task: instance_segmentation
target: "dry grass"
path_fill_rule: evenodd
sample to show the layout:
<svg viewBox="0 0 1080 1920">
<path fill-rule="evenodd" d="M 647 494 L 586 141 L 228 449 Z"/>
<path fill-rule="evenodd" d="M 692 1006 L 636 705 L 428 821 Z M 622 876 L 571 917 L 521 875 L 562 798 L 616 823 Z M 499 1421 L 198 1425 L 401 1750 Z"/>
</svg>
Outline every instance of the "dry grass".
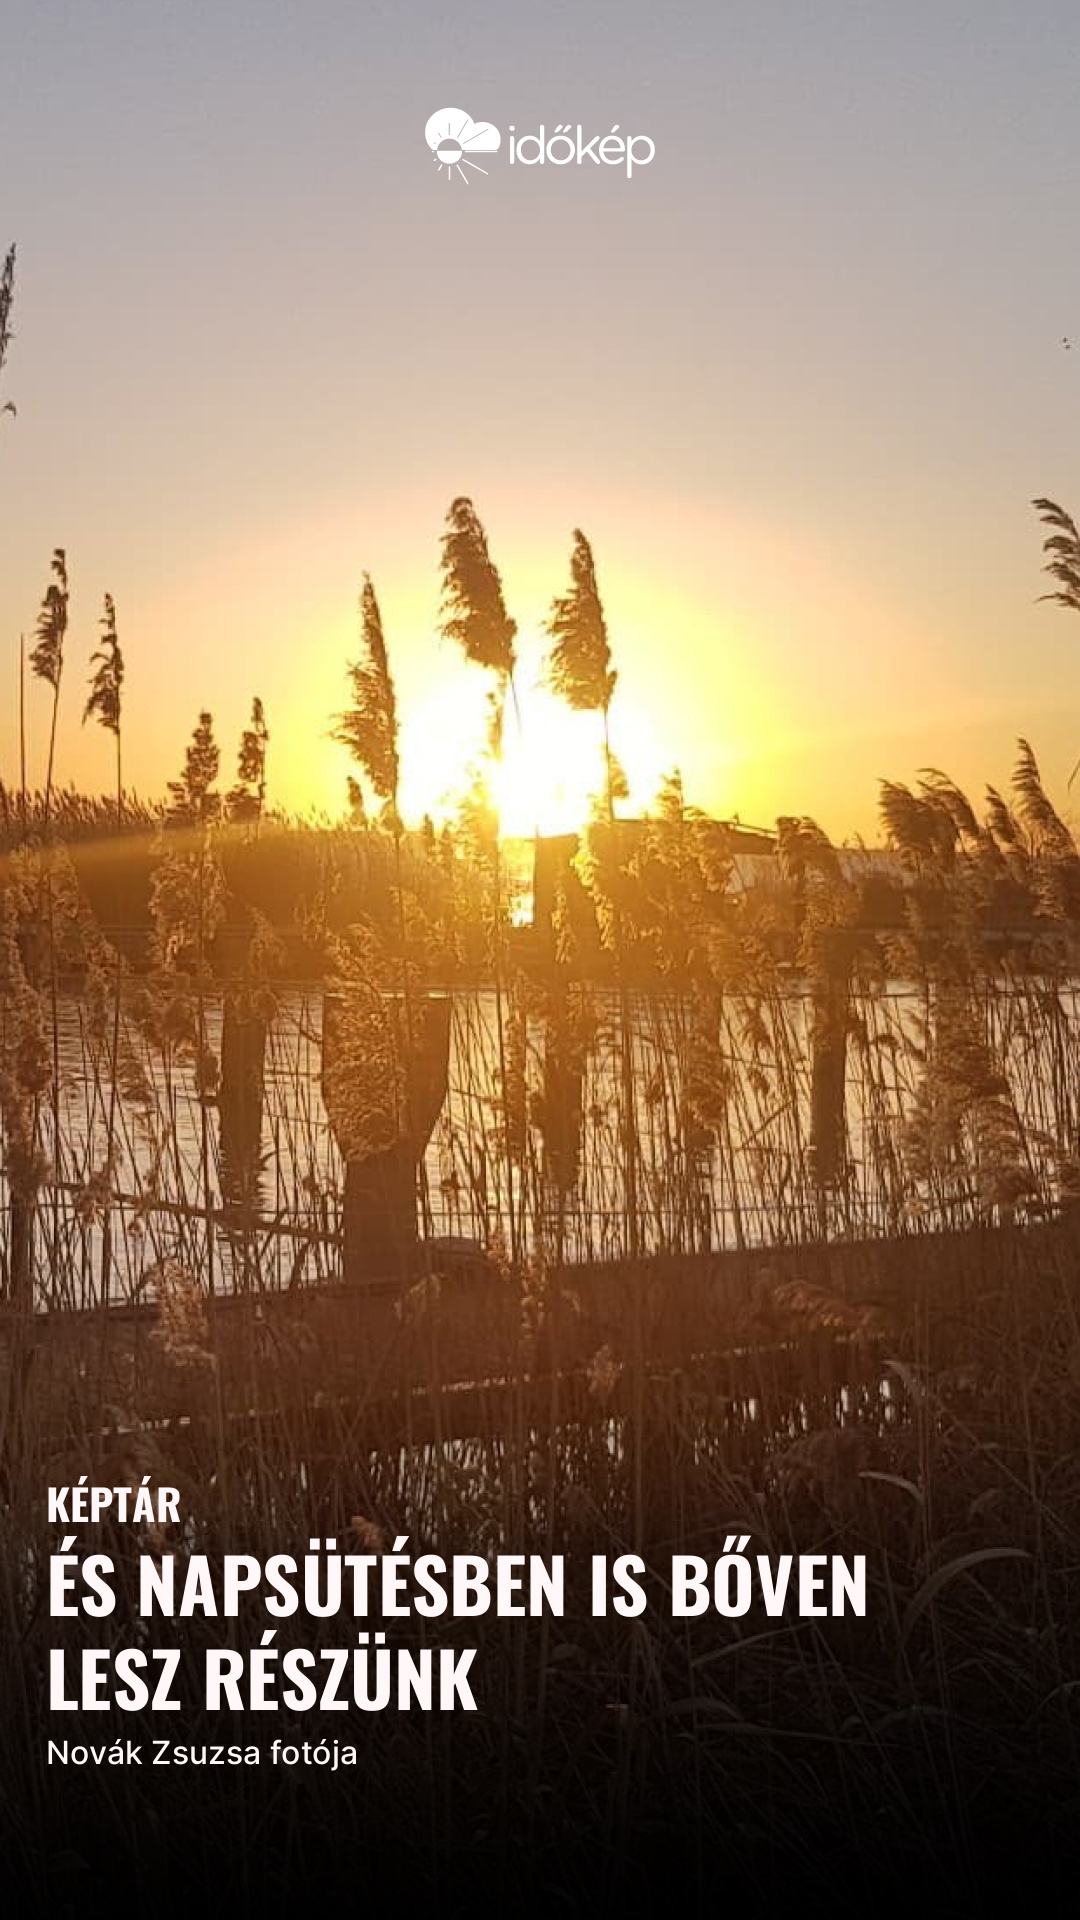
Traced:
<svg viewBox="0 0 1080 1920">
<path fill-rule="evenodd" d="M 728 836 L 670 785 L 646 830 L 619 821 L 614 770 L 577 867 L 558 888 L 550 941 L 513 933 L 506 870 L 480 803 L 453 834 L 404 834 L 396 810 L 396 709 L 373 591 L 355 692 L 357 754 L 380 769 L 382 820 L 332 828 L 276 821 L 263 811 L 266 720 L 254 712 L 240 809 L 216 804 L 213 731 L 201 721 L 171 810 L 48 790 L 3 795 L 4 911 L 0 931 L 0 1100 L 6 1201 L 0 1233 L 5 1348 L 0 1517 L 0 1677 L 8 1714 L 0 1787 L 20 1818 L 5 1869 L 35 1912 L 88 1906 L 118 1868 L 148 1908 L 165 1896 L 284 1911 L 287 1888 L 385 1890 L 406 1853 L 431 1897 L 606 1908 L 653 1884 L 668 1898 L 778 1900 L 787 1882 L 860 1910 L 890 1879 L 962 1906 L 995 1877 L 1015 1832 L 1051 1867 L 1075 1853 L 1080 1391 L 1074 1212 L 1080 1191 L 1080 1081 L 1075 984 L 1080 856 L 1023 742 L 1011 797 L 989 793 L 985 820 L 943 774 L 883 789 L 882 816 L 907 884 L 883 886 L 804 818 L 782 821 L 772 884 L 739 890 Z M 83 1471 L 175 1481 L 190 1519 L 179 1551 L 284 1551 L 315 1536 L 569 1554 L 575 1572 L 565 1621 L 477 1623 L 483 1713 L 289 1728 L 358 1743 L 353 1774 L 44 1772 L 40 1765 L 49 1620 L 42 1487 Z M 389 1275 L 396 1373 L 345 1393 L 319 1312 L 343 1270 L 343 1168 L 417 1134 L 424 1009 L 435 992 L 452 995 L 448 1089 L 416 1178 L 421 1259 Z M 871 1598 L 866 1621 L 672 1621 L 663 1583 L 672 1552 L 718 1553 L 727 1532 L 750 1532 L 761 1551 L 866 1553 Z M 456 502 L 446 544 L 448 627 L 507 696 L 515 635 L 474 509 Z M 646 1257 L 699 1260 L 721 1289 L 723 1250 L 745 1260 L 746 1290 L 723 1349 L 674 1293 L 658 1323 Z M 889 1306 L 838 1285 L 813 1252 L 871 1236 L 901 1247 L 905 1290 Z M 640 1623 L 590 1617 L 588 1557 L 641 1552 L 652 1604 Z M 590 700 L 606 712 L 613 670 L 583 535 L 560 631 L 585 594 Z M 466 1290 L 450 1239 L 472 1242 L 471 1300 L 509 1333 L 495 1384 L 463 1361 Z M 85 1306 L 100 1305 L 62 1414 L 44 1381 L 45 1315 L 57 1352 Z M 952 1287 L 939 1262 L 942 1234 L 986 1235 L 986 1286 Z M 251 1362 L 238 1390 L 221 1335 L 229 1295 L 245 1295 Z M 583 1262 L 610 1263 L 608 1306 L 589 1320 Z M 335 1059 L 321 1060 L 324 979 L 342 1009 Z M 190 1622 L 183 1633 L 190 1675 L 221 1624 Z M 245 1730 L 190 1714 L 183 1737 L 237 1740 Z M 341 1624 L 301 1623 L 305 1644 L 338 1644 Z M 182 1732 L 125 1715 L 125 1739 Z M 150 933 L 137 949 L 123 935 L 142 913 Z M 247 1738 L 287 1732 L 260 1715 Z M 113 1540 L 127 1581 L 131 1542 Z"/>
</svg>

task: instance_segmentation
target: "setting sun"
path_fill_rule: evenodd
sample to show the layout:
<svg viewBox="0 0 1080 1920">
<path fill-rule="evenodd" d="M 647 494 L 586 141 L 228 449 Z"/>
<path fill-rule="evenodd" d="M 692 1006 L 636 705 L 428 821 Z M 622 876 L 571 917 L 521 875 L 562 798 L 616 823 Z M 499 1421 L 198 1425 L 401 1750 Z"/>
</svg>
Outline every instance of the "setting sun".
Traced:
<svg viewBox="0 0 1080 1920">
<path fill-rule="evenodd" d="M 467 783 L 467 766 L 481 766 L 484 785 L 495 805 L 504 838 L 575 832 L 586 822 L 605 781 L 602 727 L 599 715 L 573 712 L 548 691 L 536 690 L 522 698 L 520 731 L 512 711 L 507 716 L 502 757 L 483 769 L 483 729 L 477 715 L 474 689 L 466 684 L 456 697 L 447 695 L 421 708 L 406 731 L 403 800 L 410 819 L 427 813 L 437 820 L 451 815 Z M 628 707 L 612 720 L 612 749 L 626 776 L 629 790 L 626 806 L 637 812 L 649 808 L 667 766 L 662 749 L 645 717 Z"/>
<path fill-rule="evenodd" d="M 605 781 L 602 720 L 598 714 L 573 712 L 535 677 L 520 694 L 520 726 L 511 701 L 507 705 L 502 756 L 493 764 L 487 759 L 485 731 L 487 682 L 482 674 L 471 672 L 449 656 L 418 700 L 402 717 L 402 808 L 407 821 L 416 822 L 426 813 L 439 822 L 454 815 L 474 771 L 478 770 L 499 814 L 501 833 L 508 838 L 577 831 L 586 822 Z M 627 808 L 640 812 L 649 808 L 665 772 L 670 771 L 678 756 L 645 714 L 617 691 L 611 715 L 612 750 L 628 782 Z M 540 656 L 539 638 L 529 652 Z"/>
<path fill-rule="evenodd" d="M 601 720 L 597 714 L 571 712 L 549 693 L 535 693 L 523 712 L 520 741 L 511 723 L 503 756 L 489 782 L 505 837 L 578 831 L 588 818 L 597 796 L 604 791 L 605 775 Z M 631 711 L 620 715 L 617 729 L 613 727 L 613 750 L 626 775 L 629 788 L 628 805 L 639 812 L 649 806 L 662 774 L 656 740 Z"/>
</svg>

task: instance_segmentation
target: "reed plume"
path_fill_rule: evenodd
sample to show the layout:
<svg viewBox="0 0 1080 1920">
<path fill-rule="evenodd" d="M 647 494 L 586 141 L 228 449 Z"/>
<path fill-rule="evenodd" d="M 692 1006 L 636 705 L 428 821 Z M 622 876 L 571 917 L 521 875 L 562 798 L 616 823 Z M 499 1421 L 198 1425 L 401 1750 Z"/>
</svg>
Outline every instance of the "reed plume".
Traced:
<svg viewBox="0 0 1080 1920">
<path fill-rule="evenodd" d="M 956 813 L 940 793 L 925 787 L 917 794 L 904 784 L 885 780 L 881 782 L 879 812 L 888 840 L 898 851 L 906 867 L 914 873 L 940 875 L 951 872 L 955 864 L 959 831 Z"/>
<path fill-rule="evenodd" d="M 442 542 L 443 601 L 442 630 L 446 637 L 461 646 L 467 658 L 508 682 L 516 665 L 514 645 L 517 627 L 506 611 L 500 577 L 489 553 L 486 534 L 472 501 L 461 496 L 452 501 Z"/>
<path fill-rule="evenodd" d="M 14 244 L 8 250 L 0 276 L 0 371 L 2 371 L 13 336 L 11 324 L 11 315 L 14 299 L 14 282 L 16 250 Z M 0 403 L 0 414 L 9 413 L 14 416 L 16 409 L 12 401 Z"/>
<path fill-rule="evenodd" d="M 1022 848 L 1023 835 L 1020 824 L 999 791 L 989 784 L 986 790 L 988 830 L 1001 850 L 1011 854 Z"/>
<path fill-rule="evenodd" d="M 1033 848 L 1037 853 L 1071 861 L 1077 860 L 1076 848 L 1071 834 L 1051 803 L 1044 789 L 1038 764 L 1030 744 L 1022 738 L 1018 741 L 1018 757 L 1012 783 L 1016 799 L 1016 811 L 1031 840 Z"/>
<path fill-rule="evenodd" d="M 1080 611 L 1080 533 L 1073 518 L 1059 505 L 1048 498 L 1041 497 L 1032 502 L 1043 524 L 1052 529 L 1043 542 L 1043 550 L 1049 556 L 1043 569 L 1058 583 L 1056 589 L 1039 596 L 1040 600 L 1051 601 L 1073 611 Z M 1079 760 L 1070 773 L 1068 784 L 1070 789 L 1080 767 Z"/>
<path fill-rule="evenodd" d="M 256 830 L 264 812 L 266 787 L 266 766 L 269 736 L 262 701 L 256 696 L 253 700 L 249 726 L 242 731 L 238 756 L 236 783 L 227 796 L 228 815 L 233 820 L 255 822 Z"/>
<path fill-rule="evenodd" d="M 362 654 L 347 670 L 352 697 L 350 706 L 336 718 L 331 737 L 348 750 L 369 782 L 377 798 L 397 817 L 400 772 L 396 694 L 389 664 L 380 609 L 370 575 L 364 573 L 360 604 Z"/>
<path fill-rule="evenodd" d="M 58 692 L 62 675 L 64 642 L 68 625 L 69 584 L 64 549 L 56 548 L 53 554 L 51 565 L 52 579 L 47 588 L 40 607 L 36 631 L 36 644 L 31 654 L 31 665 L 35 676 L 44 680 Z"/>
<path fill-rule="evenodd" d="M 1039 596 L 1040 600 L 1052 601 L 1074 611 L 1080 611 L 1080 533 L 1073 518 L 1059 505 L 1048 498 L 1040 497 L 1032 503 L 1044 525 L 1051 529 L 1043 543 L 1043 551 L 1049 556 L 1043 570 L 1057 582 L 1056 589 Z"/>
<path fill-rule="evenodd" d="M 111 595 L 106 592 L 101 626 L 103 630 L 102 643 L 91 657 L 92 672 L 89 695 L 83 713 L 83 724 L 93 716 L 105 730 L 113 734 L 115 745 L 115 772 L 117 823 L 121 821 L 123 808 L 121 742 L 121 694 L 125 668 L 117 631 L 114 600 Z"/>
<path fill-rule="evenodd" d="M 398 1144 L 407 1135 L 409 1108 L 408 1069 L 409 1040 L 399 1021 L 392 992 L 393 977 L 379 939 L 372 929 L 360 925 L 350 928 L 346 936 L 331 941 L 332 1001 L 340 1009 L 334 1047 L 324 1058 L 323 1089 L 328 1115 L 345 1158 L 360 1160 Z"/>
<path fill-rule="evenodd" d="M 101 623 L 104 630 L 102 645 L 92 654 L 91 663 L 96 669 L 91 678 L 89 695 L 84 711 L 84 722 L 95 715 L 103 728 L 118 736 L 120 731 L 121 691 L 124 674 L 124 661 L 117 634 L 114 600 L 106 593 L 104 600 L 104 613 Z"/>
<path fill-rule="evenodd" d="M 55 548 L 51 564 L 52 579 L 47 588 L 40 607 L 36 630 L 36 643 L 30 657 L 33 674 L 50 685 L 53 693 L 45 791 L 46 801 L 45 810 L 47 823 L 52 789 L 58 714 L 64 655 L 64 644 L 68 626 L 69 584 L 64 548 Z"/>
<path fill-rule="evenodd" d="M 207 824 L 219 818 L 221 810 L 220 796 L 215 786 L 220 767 L 220 751 L 214 738 L 212 714 L 205 710 L 200 713 L 185 754 L 184 768 L 179 779 L 168 783 L 170 799 L 169 818 L 171 824 Z"/>
<path fill-rule="evenodd" d="M 553 641 L 548 674 L 553 687 L 573 710 L 608 712 L 617 677 L 611 666 L 611 654 L 592 552 L 584 533 L 575 528 L 571 558 L 571 585 L 567 594 L 555 599 L 547 630 Z"/>
</svg>

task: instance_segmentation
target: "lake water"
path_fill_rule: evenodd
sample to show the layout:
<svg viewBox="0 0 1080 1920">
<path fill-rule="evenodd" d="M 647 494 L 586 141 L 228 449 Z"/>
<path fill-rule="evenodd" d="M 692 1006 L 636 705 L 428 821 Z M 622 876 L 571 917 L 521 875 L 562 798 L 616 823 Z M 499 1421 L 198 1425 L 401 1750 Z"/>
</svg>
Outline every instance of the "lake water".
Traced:
<svg viewBox="0 0 1080 1920">
<path fill-rule="evenodd" d="M 639 1252 L 698 1250 L 960 1224 L 986 1210 L 990 1156 L 1004 1148 L 992 1135 L 994 1100 L 961 1115 L 930 1113 L 929 1128 L 959 1127 L 955 1172 L 917 1181 L 902 1151 L 902 1128 L 919 1109 L 927 1008 L 920 994 L 902 985 L 852 1002 L 847 1043 L 840 1176 L 823 1190 L 813 1176 L 828 1104 L 828 1075 L 813 1074 L 811 1004 L 800 990 L 761 998 L 728 995 L 702 1008 L 677 995 L 633 996 L 629 1055 L 623 1050 L 615 996 L 594 995 L 596 1034 L 578 1083 L 560 1067 L 543 1022 L 489 992 L 461 993 L 452 1000 L 448 1089 L 420 1170 L 419 1203 L 425 1232 L 579 1260 Z M 236 1283 L 238 1234 L 264 1285 L 306 1284 L 337 1271 L 343 1165 L 321 1094 L 323 992 L 300 987 L 280 992 L 268 1035 L 257 1176 L 242 1215 L 222 1148 L 221 1114 L 198 1097 L 193 1067 L 163 1061 L 125 1020 L 123 1044 L 143 1081 L 141 1096 L 121 1099 L 114 1113 L 116 1209 L 113 1216 L 110 1295 L 131 1297 L 159 1261 L 173 1260 L 226 1288 Z M 81 999 L 67 994 L 59 1008 L 60 1144 L 54 1152 L 51 1095 L 42 1102 L 41 1136 L 56 1173 L 39 1198 L 35 1248 L 38 1297 L 58 1303 L 90 1302 L 100 1289 L 102 1236 L 91 1183 L 105 1162 L 110 1102 Z M 1033 1204 L 1053 1206 L 1077 1135 L 1077 1001 L 1072 989 L 1041 1004 L 1030 983 L 1021 994 L 989 993 L 984 1015 L 987 1047 L 1006 1067 L 1007 1099 L 1022 1132 Z M 624 1091 L 633 1093 L 635 1228 L 630 1227 Z M 222 1007 L 207 1007 L 207 1042 L 220 1050 Z M 504 1151 L 508 1117 L 515 1151 Z"/>
</svg>

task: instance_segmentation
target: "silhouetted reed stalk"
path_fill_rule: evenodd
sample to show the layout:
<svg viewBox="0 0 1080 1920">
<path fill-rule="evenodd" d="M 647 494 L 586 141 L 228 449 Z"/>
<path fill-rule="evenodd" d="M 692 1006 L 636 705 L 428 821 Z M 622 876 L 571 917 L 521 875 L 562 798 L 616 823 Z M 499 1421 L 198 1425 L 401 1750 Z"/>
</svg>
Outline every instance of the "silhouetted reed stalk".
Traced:
<svg viewBox="0 0 1080 1920">
<path fill-rule="evenodd" d="M 8 248 L 0 275 L 0 374 L 3 371 L 13 337 L 12 316 L 14 301 L 16 248 L 13 244 Z M 14 403 L 9 400 L 0 400 L 0 423 L 5 415 L 14 417 L 16 410 Z"/>
<path fill-rule="evenodd" d="M 553 684 L 573 710 L 598 712 L 601 716 L 604 768 L 604 796 L 613 863 L 617 869 L 619 857 L 616 793 L 625 784 L 617 770 L 611 742 L 610 709 L 616 680 L 591 549 L 581 530 L 574 530 L 571 560 L 571 584 L 568 593 L 555 601 L 548 626 L 553 645 L 549 672 Z M 641 1250 L 640 1198 L 638 1172 L 638 1106 L 636 1092 L 630 998 L 626 975 L 626 954 L 619 886 L 617 881 L 608 899 L 616 977 L 621 1091 L 621 1151 L 627 1245 L 631 1260 L 638 1263 Z M 641 1278 L 637 1267 L 631 1311 L 634 1331 L 633 1372 L 635 1387 L 635 1540 L 640 1538 L 644 1439 L 641 1401 L 644 1357 L 641 1345 Z"/>
<path fill-rule="evenodd" d="M 112 734 L 114 743 L 116 826 L 118 836 L 123 828 L 123 799 L 121 717 L 124 664 L 117 631 L 114 600 L 106 593 L 101 624 L 103 630 L 102 643 L 92 656 L 93 672 L 82 721 L 95 717 L 105 731 Z M 121 959 L 116 953 L 113 964 L 111 1051 L 104 1172 L 106 1193 L 102 1225 L 101 1294 L 103 1305 L 109 1303 L 112 1266 L 112 1192 L 115 1170 L 117 1108 L 119 1099 L 119 1053 L 122 983 Z"/>
<path fill-rule="evenodd" d="M 502 756 L 505 710 L 509 696 L 520 716 L 515 680 L 517 627 L 506 611 L 500 576 L 490 557 L 486 535 L 472 502 L 461 496 L 452 502 L 442 543 L 442 629 L 444 636 L 460 646 L 466 658 L 486 671 L 493 681 L 489 699 L 488 753 L 496 765 Z M 513 1126 L 508 1097 L 505 1019 L 504 912 L 504 877 L 497 820 L 492 819 L 486 835 L 490 855 L 492 892 L 491 945 L 504 1134 L 508 1149 Z M 516 1266 L 522 1254 L 520 1226 L 515 1205 L 512 1161 L 507 1161 L 511 1260 Z M 477 823 L 483 825 L 485 810 L 482 794 L 475 809 Z"/>
<path fill-rule="evenodd" d="M 625 789 L 625 778 L 615 759 L 611 738 L 610 709 L 617 678 L 611 663 L 611 653 L 591 548 L 582 531 L 574 530 L 568 593 L 555 600 L 547 628 L 552 640 L 549 672 L 551 683 L 572 710 L 597 712 L 601 718 L 604 780 L 604 804 L 615 866 L 619 859 L 616 799 Z M 626 977 L 626 960 L 622 908 L 617 884 L 610 895 L 611 942 L 615 963 L 619 1013 L 619 1041 L 622 1088 L 622 1140 L 629 1252 L 635 1258 L 639 1252 L 639 1222 L 637 1114 L 630 1001 Z"/>
<path fill-rule="evenodd" d="M 54 1247 L 59 1239 L 59 1183 L 64 1177 L 63 1145 L 60 1118 L 60 1071 L 58 951 L 54 893 L 55 850 L 52 833 L 51 808 L 58 718 L 68 620 L 69 587 L 65 552 L 57 547 L 52 555 L 51 578 L 39 610 L 35 645 L 29 658 L 33 675 L 51 687 L 49 735 L 37 885 L 40 902 L 44 903 L 45 941 L 44 963 L 47 968 L 52 1048 L 51 1102 L 52 1110 L 51 1148 L 55 1178 L 52 1189 L 52 1222 Z M 37 1183 L 24 1182 L 18 1205 L 29 1210 L 29 1219 L 20 1220 L 17 1238 L 13 1219 L 13 1252 L 17 1244 L 19 1266 L 33 1244 Z M 41 963 L 40 942 L 34 939 L 31 986 L 38 987 Z M 38 1152 L 38 1116 L 36 1099 L 30 1153 L 35 1159 Z M 20 1272 L 19 1289 L 32 1299 L 32 1286 Z M 27 845 L 26 858 L 33 857 Z"/>
</svg>

